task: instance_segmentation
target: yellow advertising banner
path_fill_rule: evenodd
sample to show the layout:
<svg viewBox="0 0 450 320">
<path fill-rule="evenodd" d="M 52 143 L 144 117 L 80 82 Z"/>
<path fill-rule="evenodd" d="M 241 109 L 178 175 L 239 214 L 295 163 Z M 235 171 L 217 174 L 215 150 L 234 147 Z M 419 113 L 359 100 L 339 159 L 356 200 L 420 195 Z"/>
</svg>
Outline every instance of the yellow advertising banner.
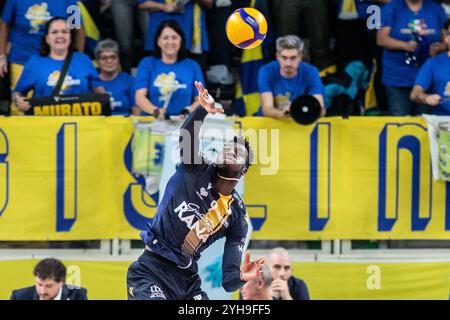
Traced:
<svg viewBox="0 0 450 320">
<path fill-rule="evenodd" d="M 450 239 L 450 184 L 432 180 L 428 137 L 425 121 L 420 118 L 390 118 L 360 117 L 347 119 L 327 118 L 312 126 L 300 126 L 289 120 L 281 121 L 263 118 L 248 118 L 236 119 L 244 135 L 248 136 L 256 155 L 255 162 L 245 177 L 244 197 L 253 225 L 255 239 L 303 240 L 332 239 Z M 146 179 L 132 173 L 133 160 L 132 153 L 133 119 L 128 117 L 40 117 L 0 117 L 0 240 L 75 240 L 116 238 L 137 239 L 139 232 L 155 215 L 159 192 L 149 194 Z M 164 155 L 170 154 L 172 150 L 164 150 L 164 140 L 160 136 L 148 145 L 153 165 L 161 167 Z"/>
<path fill-rule="evenodd" d="M 293 275 L 305 281 L 310 294 L 310 298 L 315 300 L 338 299 L 414 299 L 423 300 L 427 299 L 444 300 L 449 299 L 450 275 L 450 262 L 395 263 L 356 263 L 342 262 L 338 263 L 318 262 L 309 262 L 307 263 L 293 263 Z M 131 261 L 122 262 L 112 261 L 82 261 L 64 260 L 67 270 L 67 276 L 66 283 L 87 288 L 88 298 L 92 300 L 126 300 L 126 273 Z M 5 300 L 10 298 L 12 290 L 34 285 L 33 269 L 38 260 L 12 260 L 10 261 L 0 261 L 0 274 L 2 274 L 2 281 L 0 291 L 0 300 Z"/>
</svg>

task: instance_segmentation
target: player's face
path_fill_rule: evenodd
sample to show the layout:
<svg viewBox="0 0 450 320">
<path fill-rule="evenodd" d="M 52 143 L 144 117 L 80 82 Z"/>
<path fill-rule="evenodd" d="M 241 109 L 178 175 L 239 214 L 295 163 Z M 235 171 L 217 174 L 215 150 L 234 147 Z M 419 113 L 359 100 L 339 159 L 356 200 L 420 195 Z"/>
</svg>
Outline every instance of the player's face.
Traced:
<svg viewBox="0 0 450 320">
<path fill-rule="evenodd" d="M 259 290 L 261 289 L 261 285 L 260 284 L 262 280 L 260 279 L 254 279 L 247 281 L 240 290 L 242 295 L 243 300 L 255 300 L 259 295 Z"/>
<path fill-rule="evenodd" d="M 119 58 L 117 53 L 112 51 L 102 51 L 99 57 L 99 66 L 101 71 L 108 72 L 114 72 L 118 70 L 119 68 Z"/>
<path fill-rule="evenodd" d="M 162 31 L 161 34 L 158 39 L 158 46 L 160 47 L 163 54 L 170 55 L 178 54 L 179 51 L 181 46 L 181 37 L 176 31 L 169 27 L 165 27 Z"/>
<path fill-rule="evenodd" d="M 66 22 L 62 20 L 55 20 L 51 25 L 49 29 L 48 34 L 46 37 L 46 40 L 52 51 L 53 50 L 64 50 L 68 49 L 71 42 L 70 30 L 68 27 Z"/>
<path fill-rule="evenodd" d="M 272 255 L 269 260 L 269 264 L 271 275 L 273 279 L 279 279 L 288 280 L 292 275 L 292 262 L 290 257 L 285 255 Z"/>
<path fill-rule="evenodd" d="M 55 280 L 51 279 L 42 279 L 38 277 L 36 277 L 36 290 L 39 296 L 40 301 L 41 300 L 51 300 L 55 298 L 58 294 L 63 284 L 63 282 L 56 282 Z"/>
<path fill-rule="evenodd" d="M 301 61 L 301 55 L 299 50 L 295 49 L 285 49 L 278 52 L 277 53 L 277 59 L 279 62 L 282 75 L 287 77 L 296 75 L 298 68 L 299 65 Z"/>
<path fill-rule="evenodd" d="M 231 142 L 226 144 L 219 155 L 218 160 L 217 158 L 216 164 L 221 170 L 226 171 L 226 177 L 237 177 L 241 173 L 245 166 L 247 155 L 247 151 L 244 145 L 239 143 Z"/>
</svg>

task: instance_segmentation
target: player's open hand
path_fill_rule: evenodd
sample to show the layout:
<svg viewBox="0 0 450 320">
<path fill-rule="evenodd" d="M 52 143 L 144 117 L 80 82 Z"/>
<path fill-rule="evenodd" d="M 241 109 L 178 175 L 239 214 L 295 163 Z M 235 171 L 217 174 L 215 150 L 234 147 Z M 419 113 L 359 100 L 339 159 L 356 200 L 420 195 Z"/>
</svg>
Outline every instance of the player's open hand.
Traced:
<svg viewBox="0 0 450 320">
<path fill-rule="evenodd" d="M 244 262 L 241 268 L 241 279 L 242 281 L 246 281 L 257 278 L 262 276 L 262 266 L 264 265 L 265 261 L 265 257 L 260 257 L 256 260 L 252 262 L 250 260 L 250 254 L 251 253 L 247 252 L 245 257 Z"/>
<path fill-rule="evenodd" d="M 204 88 L 202 83 L 195 80 L 195 84 L 197 88 L 199 96 L 199 101 L 203 108 L 205 108 L 208 112 L 209 113 L 213 114 L 218 113 L 222 113 L 225 111 L 221 108 L 216 108 L 214 99 L 209 95 L 208 90 Z"/>
</svg>

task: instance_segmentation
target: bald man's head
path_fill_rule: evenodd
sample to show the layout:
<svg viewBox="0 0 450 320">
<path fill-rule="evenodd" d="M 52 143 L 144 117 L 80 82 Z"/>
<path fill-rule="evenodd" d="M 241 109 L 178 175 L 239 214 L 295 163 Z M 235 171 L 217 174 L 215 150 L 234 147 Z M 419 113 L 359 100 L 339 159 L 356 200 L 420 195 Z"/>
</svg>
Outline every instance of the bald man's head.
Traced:
<svg viewBox="0 0 450 320">
<path fill-rule="evenodd" d="M 268 261 L 269 266 L 271 274 L 274 280 L 280 278 L 284 280 L 288 280 L 292 275 L 292 260 L 289 253 L 285 248 L 278 247 L 271 250 L 269 254 Z"/>
</svg>

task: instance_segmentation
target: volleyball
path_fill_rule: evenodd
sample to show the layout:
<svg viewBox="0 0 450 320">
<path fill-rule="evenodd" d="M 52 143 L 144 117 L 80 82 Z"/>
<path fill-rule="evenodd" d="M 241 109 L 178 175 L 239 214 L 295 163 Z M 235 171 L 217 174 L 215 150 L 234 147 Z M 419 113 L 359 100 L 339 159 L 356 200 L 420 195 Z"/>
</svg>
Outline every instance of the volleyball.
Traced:
<svg viewBox="0 0 450 320">
<path fill-rule="evenodd" d="M 251 49 L 256 47 L 262 43 L 267 34 L 268 27 L 267 22 L 263 14 L 259 11 L 253 8 L 241 8 L 234 11 L 229 17 L 226 24 L 226 33 L 229 40 L 232 44 L 242 49 Z"/>
</svg>

